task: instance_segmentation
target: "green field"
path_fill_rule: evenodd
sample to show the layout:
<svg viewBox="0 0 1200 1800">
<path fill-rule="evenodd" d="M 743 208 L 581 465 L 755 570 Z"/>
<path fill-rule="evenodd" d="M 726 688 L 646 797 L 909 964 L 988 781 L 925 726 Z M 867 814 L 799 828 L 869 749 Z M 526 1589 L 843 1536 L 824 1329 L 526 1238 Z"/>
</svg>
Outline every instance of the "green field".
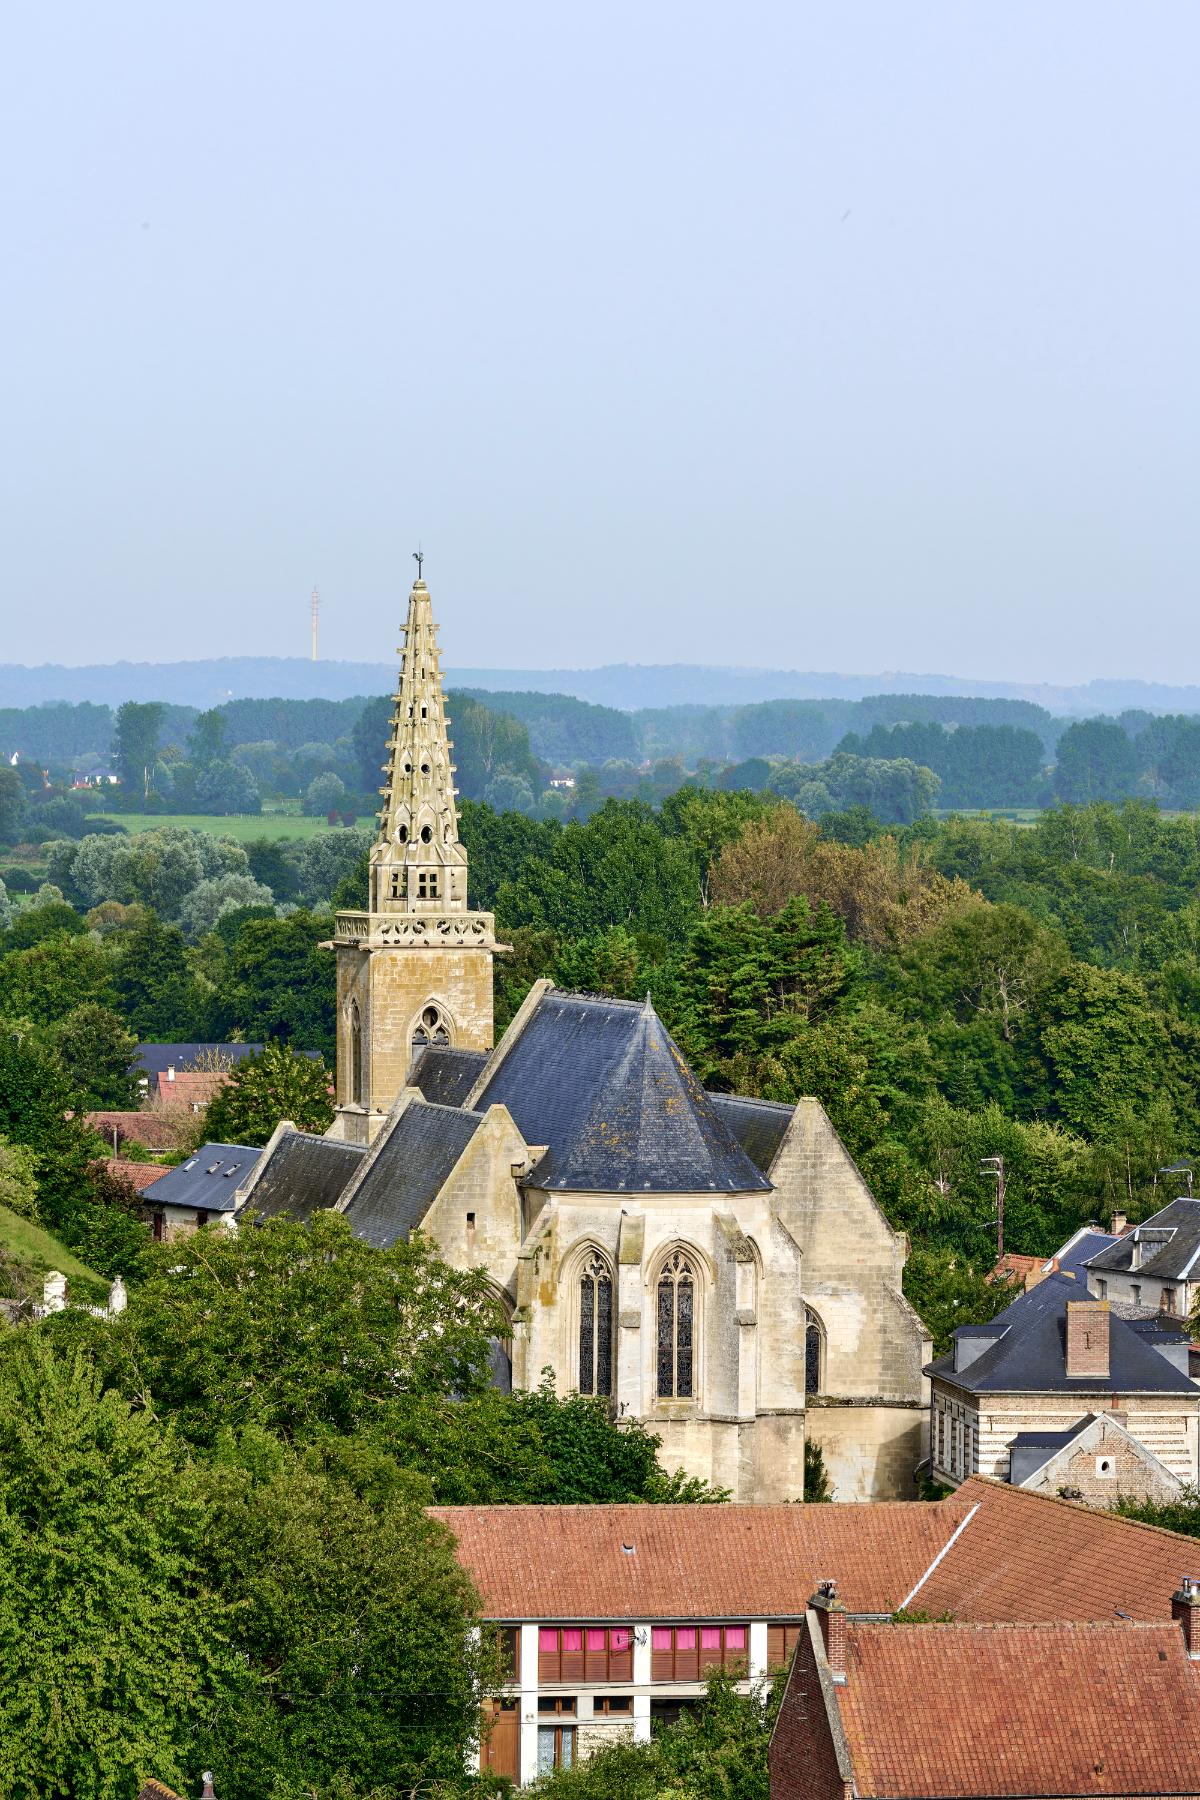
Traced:
<svg viewBox="0 0 1200 1800">
<path fill-rule="evenodd" d="M 110 1283 L 78 1259 L 73 1253 L 41 1226 L 24 1218 L 0 1205 L 0 1249 L 33 1270 L 39 1279 L 54 1268 L 68 1278 L 68 1300 L 100 1305 L 107 1303 Z"/>
<path fill-rule="evenodd" d="M 117 814 L 101 815 L 134 834 L 167 826 L 204 831 L 242 843 L 263 838 L 273 841 L 285 839 L 308 839 L 320 833 L 343 827 L 330 827 L 324 817 L 265 812 L 259 815 L 215 816 L 211 815 Z M 360 821 L 360 827 L 373 823 L 365 818 Z"/>
</svg>

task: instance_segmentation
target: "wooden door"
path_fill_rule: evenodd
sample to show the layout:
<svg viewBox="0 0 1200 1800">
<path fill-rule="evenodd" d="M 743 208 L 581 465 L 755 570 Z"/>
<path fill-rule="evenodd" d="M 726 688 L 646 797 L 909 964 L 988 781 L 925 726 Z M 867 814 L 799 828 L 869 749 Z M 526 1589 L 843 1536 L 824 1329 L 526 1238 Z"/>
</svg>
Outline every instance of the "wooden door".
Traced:
<svg viewBox="0 0 1200 1800">
<path fill-rule="evenodd" d="M 484 1734 L 481 1745 L 481 1768 L 517 1781 L 520 1773 L 519 1748 L 520 1727 L 519 1702 L 515 1699 L 498 1699 L 484 1702 Z"/>
</svg>

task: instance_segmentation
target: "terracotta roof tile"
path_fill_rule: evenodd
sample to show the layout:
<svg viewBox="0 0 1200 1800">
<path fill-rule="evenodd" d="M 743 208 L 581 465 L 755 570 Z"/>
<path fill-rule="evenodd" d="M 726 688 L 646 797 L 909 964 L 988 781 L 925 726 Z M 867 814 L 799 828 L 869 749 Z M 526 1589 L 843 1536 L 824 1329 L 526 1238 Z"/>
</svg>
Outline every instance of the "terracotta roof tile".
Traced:
<svg viewBox="0 0 1200 1800">
<path fill-rule="evenodd" d="M 799 1617 L 819 1580 L 832 1577 L 852 1613 L 891 1614 L 946 1544 L 969 1509 L 955 1497 L 938 1503 L 731 1505 L 491 1506 L 430 1509 L 456 1535 L 459 1559 L 480 1592 L 484 1614 L 494 1619 L 716 1618 Z"/>
<path fill-rule="evenodd" d="M 191 1112 L 204 1110 L 219 1091 L 230 1082 L 230 1074 L 225 1071 L 185 1071 L 175 1071 L 173 1078 L 169 1079 L 165 1072 L 158 1075 L 157 1103 L 168 1110 Z"/>
<path fill-rule="evenodd" d="M 847 1681 L 836 1693 L 859 1796 L 1196 1794 L 1200 1789 L 1200 1681 L 1177 1624 L 1084 1624 L 925 1626 L 851 1623 L 847 1629 Z"/>
<path fill-rule="evenodd" d="M 142 1194 L 169 1171 L 160 1165 L 129 1161 L 118 1158 L 111 1158 L 101 1165 L 110 1173 L 128 1182 L 138 1194 Z"/>
<path fill-rule="evenodd" d="M 172 1790 L 155 1780 L 147 1780 L 138 1791 L 137 1800 L 181 1800 L 179 1796 Z"/>
<path fill-rule="evenodd" d="M 106 1110 L 86 1113 L 86 1123 L 112 1143 L 115 1132 L 118 1144 L 125 1141 L 137 1142 L 152 1150 L 175 1148 L 181 1143 L 184 1133 L 190 1128 L 180 1109 L 156 1109 L 141 1111 Z"/>
<path fill-rule="evenodd" d="M 976 1509 L 941 1561 L 910 1599 L 911 1607 L 935 1616 L 948 1612 L 961 1621 L 1113 1620 L 1120 1612 L 1146 1622 L 1170 1617 L 1170 1600 L 1183 1574 L 1200 1573 L 1200 1543 L 1191 1538 L 1074 1503 L 1037 1495 L 988 1478 L 974 1476 L 958 1489 L 954 1498 Z"/>
</svg>

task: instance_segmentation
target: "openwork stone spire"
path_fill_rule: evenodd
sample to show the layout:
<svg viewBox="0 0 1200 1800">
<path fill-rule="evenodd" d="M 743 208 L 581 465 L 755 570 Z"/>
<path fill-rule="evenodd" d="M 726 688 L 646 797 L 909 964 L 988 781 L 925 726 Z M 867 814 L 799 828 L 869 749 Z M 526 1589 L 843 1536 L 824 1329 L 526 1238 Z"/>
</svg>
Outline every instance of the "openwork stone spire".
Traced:
<svg viewBox="0 0 1200 1800">
<path fill-rule="evenodd" d="M 467 852 L 459 840 L 451 750 L 441 679 L 440 656 L 429 593 L 423 578 L 417 577 L 410 594 L 399 680 L 389 738 L 379 835 L 371 855 L 371 912 L 447 913 L 467 911 Z"/>
</svg>

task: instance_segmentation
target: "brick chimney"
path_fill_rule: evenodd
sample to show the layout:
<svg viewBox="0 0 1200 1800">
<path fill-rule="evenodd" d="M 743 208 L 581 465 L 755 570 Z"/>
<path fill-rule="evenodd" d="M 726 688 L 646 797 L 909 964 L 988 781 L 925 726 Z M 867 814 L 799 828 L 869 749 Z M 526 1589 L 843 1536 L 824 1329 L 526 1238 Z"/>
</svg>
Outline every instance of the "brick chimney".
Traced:
<svg viewBox="0 0 1200 1800">
<path fill-rule="evenodd" d="M 1110 1229 L 1110 1236 L 1119 1237 L 1123 1235 L 1127 1227 L 1127 1217 L 1125 1213 L 1120 1211 L 1113 1211 Z"/>
<path fill-rule="evenodd" d="M 1090 1299 L 1066 1302 L 1066 1377 L 1071 1378 L 1095 1378 L 1106 1381 L 1110 1378 L 1110 1309 L 1108 1300 Z"/>
<path fill-rule="evenodd" d="M 1188 1654 L 1191 1659 L 1200 1661 L 1200 1582 L 1192 1578 L 1183 1577 L 1180 1588 L 1171 1598 L 1172 1618 L 1181 1625 Z"/>
<path fill-rule="evenodd" d="M 836 1684 L 844 1684 L 846 1680 L 846 1642 L 847 1614 L 845 1606 L 837 1597 L 836 1582 L 831 1579 L 821 1582 L 808 1604 L 818 1615 L 830 1674 Z"/>
</svg>

